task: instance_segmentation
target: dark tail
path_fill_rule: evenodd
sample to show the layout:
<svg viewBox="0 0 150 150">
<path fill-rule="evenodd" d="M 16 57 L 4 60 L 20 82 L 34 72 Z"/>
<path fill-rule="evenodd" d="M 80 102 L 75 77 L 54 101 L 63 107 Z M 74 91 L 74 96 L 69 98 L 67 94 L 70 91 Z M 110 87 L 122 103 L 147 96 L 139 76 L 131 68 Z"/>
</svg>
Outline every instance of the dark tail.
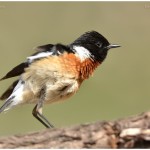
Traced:
<svg viewBox="0 0 150 150">
<path fill-rule="evenodd" d="M 5 101 L 5 103 L 1 106 L 0 111 L 0 113 L 4 111 L 9 108 L 10 105 L 13 101 L 12 100 L 14 97 L 15 96 L 11 97 Z"/>
<path fill-rule="evenodd" d="M 12 86 L 8 86 L 10 87 L 0 96 L 0 100 L 4 100 L 8 98 L 12 93 L 14 89 L 19 81 L 20 80 L 18 80 L 14 81 L 11 85 Z"/>
</svg>

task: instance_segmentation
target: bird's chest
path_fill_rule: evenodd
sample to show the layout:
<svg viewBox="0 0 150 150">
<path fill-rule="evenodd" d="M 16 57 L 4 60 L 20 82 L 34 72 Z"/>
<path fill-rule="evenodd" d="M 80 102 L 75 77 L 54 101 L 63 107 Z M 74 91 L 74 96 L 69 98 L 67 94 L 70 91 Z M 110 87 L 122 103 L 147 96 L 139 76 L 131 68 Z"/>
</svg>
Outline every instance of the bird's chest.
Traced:
<svg viewBox="0 0 150 150">
<path fill-rule="evenodd" d="M 43 98 L 45 102 L 49 103 L 61 100 L 63 100 L 73 95 L 79 88 L 83 80 L 88 78 L 93 72 L 94 70 L 97 66 L 94 62 L 87 60 L 83 62 L 80 62 L 74 55 L 70 54 L 65 54 L 67 55 L 63 55 L 61 58 L 55 57 L 50 57 L 34 63 L 26 70 L 23 76 L 23 80 L 26 81 L 26 90 L 33 98 L 34 96 L 33 101 Z"/>
</svg>

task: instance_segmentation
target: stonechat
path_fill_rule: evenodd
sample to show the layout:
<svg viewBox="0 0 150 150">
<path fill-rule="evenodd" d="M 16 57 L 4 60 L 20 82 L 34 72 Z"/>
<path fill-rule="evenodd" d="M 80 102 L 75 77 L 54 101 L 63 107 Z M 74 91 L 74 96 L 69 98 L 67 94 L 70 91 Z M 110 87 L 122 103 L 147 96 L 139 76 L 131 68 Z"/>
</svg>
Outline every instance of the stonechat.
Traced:
<svg viewBox="0 0 150 150">
<path fill-rule="evenodd" d="M 55 102 L 64 100 L 70 97 L 76 93 L 84 80 L 89 78 L 93 73 L 96 68 L 104 61 L 109 50 L 109 49 L 114 48 L 121 47 L 116 44 L 110 44 L 106 38 L 99 33 L 95 31 L 91 31 L 85 33 L 75 40 L 75 41 L 68 45 L 58 44 L 52 45 L 54 44 L 49 44 L 37 47 L 36 49 L 36 53 L 28 57 L 27 57 L 26 61 L 22 63 L 15 67 L 10 71 L 2 78 L 0 80 L 2 80 L 17 76 L 18 76 L 18 79 L 12 83 L 12 85 L 4 92 L 0 98 L 2 100 L 6 100 L 0 109 L 0 113 L 9 109 L 17 105 L 30 103 L 34 103 L 36 104 L 32 112 L 33 116 L 39 120 L 42 124 L 48 128 L 54 127 L 43 115 L 42 112 L 43 105 Z"/>
</svg>

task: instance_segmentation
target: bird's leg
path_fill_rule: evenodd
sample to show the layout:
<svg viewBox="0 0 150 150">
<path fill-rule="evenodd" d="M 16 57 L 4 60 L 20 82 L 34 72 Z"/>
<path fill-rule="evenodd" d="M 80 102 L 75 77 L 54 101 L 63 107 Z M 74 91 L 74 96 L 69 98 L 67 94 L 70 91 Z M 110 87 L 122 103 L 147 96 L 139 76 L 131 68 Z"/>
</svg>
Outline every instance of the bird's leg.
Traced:
<svg viewBox="0 0 150 150">
<path fill-rule="evenodd" d="M 39 100 L 39 102 L 34 108 L 32 112 L 33 116 L 37 119 L 47 128 L 53 128 L 54 126 L 44 117 L 42 113 L 42 109 L 43 103 L 42 104 Z"/>
<path fill-rule="evenodd" d="M 53 128 L 54 126 L 43 116 L 42 111 L 43 104 L 45 96 L 45 87 L 43 87 L 39 93 L 39 99 L 40 99 L 34 108 L 32 112 L 33 116 L 37 119 L 47 128 Z"/>
</svg>

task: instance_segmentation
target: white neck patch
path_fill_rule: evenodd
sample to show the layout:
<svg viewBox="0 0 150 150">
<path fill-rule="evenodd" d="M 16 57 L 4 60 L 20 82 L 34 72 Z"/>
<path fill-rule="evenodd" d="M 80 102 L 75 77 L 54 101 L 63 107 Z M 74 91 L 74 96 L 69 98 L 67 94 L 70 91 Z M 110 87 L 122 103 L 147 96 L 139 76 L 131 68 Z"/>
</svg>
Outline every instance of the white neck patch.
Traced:
<svg viewBox="0 0 150 150">
<path fill-rule="evenodd" d="M 83 61 L 88 58 L 90 58 L 91 60 L 92 56 L 93 55 L 89 52 L 90 51 L 85 48 L 81 46 L 73 46 L 74 51 L 75 50 L 77 57 L 78 57 L 82 60 L 80 61 Z"/>
</svg>

